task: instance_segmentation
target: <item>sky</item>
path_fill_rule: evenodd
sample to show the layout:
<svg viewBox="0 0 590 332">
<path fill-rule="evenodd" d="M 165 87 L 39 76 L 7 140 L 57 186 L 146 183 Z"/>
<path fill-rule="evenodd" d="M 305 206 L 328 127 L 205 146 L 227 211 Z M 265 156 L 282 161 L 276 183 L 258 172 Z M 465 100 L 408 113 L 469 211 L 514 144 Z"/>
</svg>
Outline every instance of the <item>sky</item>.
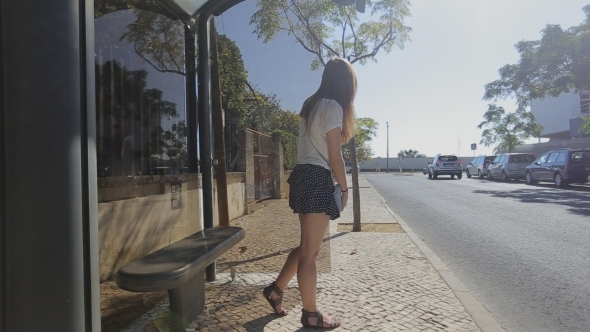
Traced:
<svg viewBox="0 0 590 332">
<path fill-rule="evenodd" d="M 389 157 L 395 157 L 400 150 L 413 149 L 430 156 L 440 153 L 467 156 L 492 153 L 493 146 L 487 147 L 479 144 L 482 130 L 477 128 L 490 102 L 482 100 L 485 84 L 494 81 L 499 77 L 497 72 L 503 65 L 515 63 L 520 59 L 513 45 L 522 40 L 539 40 L 542 29 L 548 24 L 558 24 L 565 28 L 580 24 L 584 18 L 582 9 L 590 0 L 412 0 L 410 9 L 413 15 L 405 20 L 405 24 L 413 29 L 403 50 L 395 49 L 390 54 L 378 53 L 376 63 L 370 62 L 365 65 L 354 64 L 359 84 L 355 104 L 357 116 L 374 118 L 380 125 L 371 144 L 375 157 L 386 157 L 389 135 Z M 252 33 L 254 27 L 248 24 L 250 15 L 256 10 L 254 0 L 248 0 L 227 11 L 217 20 L 218 30 L 237 42 L 241 50 L 250 79 L 263 93 L 276 93 L 285 109 L 298 112 L 304 99 L 315 91 L 320 83 L 321 71 L 310 72 L 311 56 L 289 36 L 285 35 L 265 44 Z M 496 102 L 508 111 L 515 110 L 514 100 Z M 477 144 L 476 152 L 469 149 L 472 142 Z"/>
</svg>

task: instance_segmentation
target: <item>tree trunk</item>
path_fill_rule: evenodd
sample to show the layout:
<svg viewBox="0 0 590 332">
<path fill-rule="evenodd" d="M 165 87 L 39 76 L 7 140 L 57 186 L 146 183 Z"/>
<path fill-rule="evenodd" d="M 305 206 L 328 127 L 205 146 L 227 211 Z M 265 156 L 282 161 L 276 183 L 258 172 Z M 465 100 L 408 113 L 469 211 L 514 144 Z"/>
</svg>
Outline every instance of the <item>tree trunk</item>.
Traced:
<svg viewBox="0 0 590 332">
<path fill-rule="evenodd" d="M 219 75 L 219 63 L 217 41 L 217 33 L 215 25 L 215 18 L 212 17 L 210 23 L 211 28 L 210 33 L 211 57 L 211 68 L 212 104 L 212 116 L 214 140 L 214 155 L 218 162 L 215 168 L 215 177 L 217 185 L 218 203 L 218 217 L 220 226 L 229 226 L 229 214 L 227 188 L 227 176 L 225 151 L 224 130 L 222 109 L 221 90 Z"/>
<path fill-rule="evenodd" d="M 360 192 L 358 182 L 358 174 L 356 153 L 356 149 L 355 138 L 353 137 L 349 143 L 350 159 L 351 165 L 353 197 L 353 214 L 354 218 L 353 225 L 353 232 L 361 232 L 361 224 L 360 201 Z"/>
</svg>

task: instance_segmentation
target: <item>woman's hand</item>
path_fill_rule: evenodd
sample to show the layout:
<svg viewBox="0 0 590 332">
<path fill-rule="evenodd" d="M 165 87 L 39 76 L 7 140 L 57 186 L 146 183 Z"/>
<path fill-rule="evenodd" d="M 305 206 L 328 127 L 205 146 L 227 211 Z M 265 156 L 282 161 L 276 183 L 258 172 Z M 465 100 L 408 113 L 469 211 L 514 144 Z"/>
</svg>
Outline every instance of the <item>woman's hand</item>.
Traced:
<svg viewBox="0 0 590 332">
<path fill-rule="evenodd" d="M 344 192 L 342 192 L 342 207 L 343 209 L 347 206 L 348 198 L 349 191 L 348 190 Z"/>
</svg>

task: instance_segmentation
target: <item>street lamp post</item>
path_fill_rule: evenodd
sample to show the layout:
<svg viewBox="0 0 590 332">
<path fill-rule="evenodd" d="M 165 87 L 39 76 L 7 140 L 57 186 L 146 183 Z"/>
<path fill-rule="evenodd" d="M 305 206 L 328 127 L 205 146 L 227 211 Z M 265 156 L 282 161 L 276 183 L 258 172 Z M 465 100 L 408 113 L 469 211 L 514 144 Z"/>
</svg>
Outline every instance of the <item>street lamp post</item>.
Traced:
<svg viewBox="0 0 590 332">
<path fill-rule="evenodd" d="M 389 169 L 388 163 L 389 159 L 389 127 L 388 122 L 386 122 L 387 128 L 387 151 L 386 166 L 387 168 L 386 173 L 388 173 Z"/>
</svg>

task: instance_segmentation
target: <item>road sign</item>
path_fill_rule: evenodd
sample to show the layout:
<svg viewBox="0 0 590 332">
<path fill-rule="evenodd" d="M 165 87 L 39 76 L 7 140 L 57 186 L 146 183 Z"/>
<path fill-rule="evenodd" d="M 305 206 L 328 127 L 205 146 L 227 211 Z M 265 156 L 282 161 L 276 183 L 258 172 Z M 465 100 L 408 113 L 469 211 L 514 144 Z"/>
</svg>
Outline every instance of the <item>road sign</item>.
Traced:
<svg viewBox="0 0 590 332">
<path fill-rule="evenodd" d="M 476 143 L 472 143 L 471 146 L 471 150 L 476 150 L 477 148 L 477 147 Z"/>
</svg>

